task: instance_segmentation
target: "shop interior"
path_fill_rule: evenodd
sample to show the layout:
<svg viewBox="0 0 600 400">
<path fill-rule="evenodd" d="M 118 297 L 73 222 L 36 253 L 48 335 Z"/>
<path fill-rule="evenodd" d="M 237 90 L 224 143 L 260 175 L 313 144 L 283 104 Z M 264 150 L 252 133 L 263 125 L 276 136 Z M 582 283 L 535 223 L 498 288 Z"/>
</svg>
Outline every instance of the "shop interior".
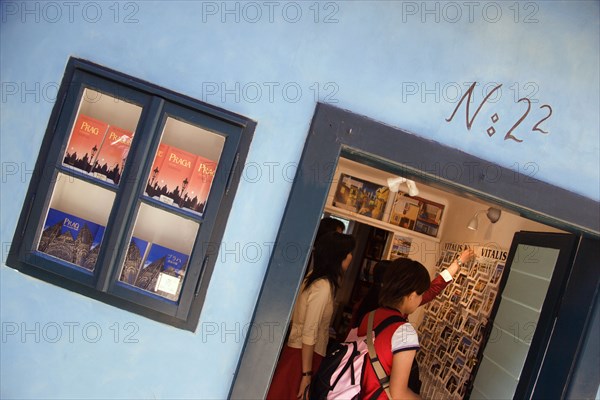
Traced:
<svg viewBox="0 0 600 400">
<path fill-rule="evenodd" d="M 417 329 L 424 342 L 419 360 L 422 380 L 427 381 L 429 375 L 438 382 L 424 382 L 424 389 L 431 397 L 462 398 L 469 393 L 477 366 L 485 346 L 481 337 L 496 298 L 502 295 L 497 276 L 492 278 L 494 269 L 502 273 L 515 231 L 563 233 L 558 229 L 532 221 L 479 199 L 467 198 L 429 186 L 417 180 L 407 180 L 384 171 L 341 157 L 332 180 L 323 215 L 341 219 L 346 227 L 345 233 L 355 236 L 357 243 L 352 263 L 346 272 L 343 282 L 336 296 L 334 316 L 330 332 L 332 340 L 344 340 L 348 332 L 354 306 L 362 299 L 372 284 L 372 269 L 377 261 L 404 256 L 420 261 L 428 270 L 432 278 L 460 252 L 461 246 L 469 246 L 475 250 L 477 257 L 473 265 L 441 294 L 435 304 L 421 307 L 408 318 Z M 480 272 L 485 265 L 490 269 L 489 274 Z"/>
</svg>

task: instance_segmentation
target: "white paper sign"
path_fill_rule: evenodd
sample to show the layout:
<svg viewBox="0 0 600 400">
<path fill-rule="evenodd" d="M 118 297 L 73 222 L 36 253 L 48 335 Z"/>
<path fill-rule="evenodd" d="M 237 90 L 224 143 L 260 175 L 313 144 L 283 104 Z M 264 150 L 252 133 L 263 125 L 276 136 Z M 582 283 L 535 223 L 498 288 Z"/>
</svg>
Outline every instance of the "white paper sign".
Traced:
<svg viewBox="0 0 600 400">
<path fill-rule="evenodd" d="M 160 273 L 157 282 L 156 286 L 156 290 L 168 293 L 174 295 L 176 294 L 179 287 L 180 281 L 181 280 L 179 277 L 175 277 L 164 273 Z"/>
</svg>

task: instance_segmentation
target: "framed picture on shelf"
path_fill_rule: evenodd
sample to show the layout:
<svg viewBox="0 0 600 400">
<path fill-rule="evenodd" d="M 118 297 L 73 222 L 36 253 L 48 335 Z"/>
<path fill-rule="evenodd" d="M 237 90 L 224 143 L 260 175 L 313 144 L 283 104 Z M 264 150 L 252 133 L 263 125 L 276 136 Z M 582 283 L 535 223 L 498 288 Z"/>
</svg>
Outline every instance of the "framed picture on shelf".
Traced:
<svg viewBox="0 0 600 400">
<path fill-rule="evenodd" d="M 379 220 L 382 220 L 389 194 L 389 187 L 380 185 L 342 173 L 333 200 L 333 206 Z"/>
<path fill-rule="evenodd" d="M 406 193 L 400 191 L 396 193 L 390 214 L 390 223 L 410 230 L 414 230 L 420 207 L 419 199 L 411 197 Z"/>
<path fill-rule="evenodd" d="M 395 196 L 393 204 L 390 213 L 389 223 L 410 230 L 418 232 L 434 237 L 438 236 L 440 226 L 443 213 L 445 206 L 420 197 L 411 197 L 406 193 L 399 191 Z"/>
<path fill-rule="evenodd" d="M 416 198 L 420 201 L 420 208 L 414 230 L 418 232 L 423 233 L 430 236 L 437 237 L 443 213 L 445 207 L 444 205 L 420 198 Z"/>
<path fill-rule="evenodd" d="M 404 257 L 408 257 L 410 253 L 412 242 L 412 238 L 408 237 L 398 236 L 400 235 L 394 235 L 393 239 L 391 253 L 389 258 L 393 260 L 397 258 Z"/>
</svg>

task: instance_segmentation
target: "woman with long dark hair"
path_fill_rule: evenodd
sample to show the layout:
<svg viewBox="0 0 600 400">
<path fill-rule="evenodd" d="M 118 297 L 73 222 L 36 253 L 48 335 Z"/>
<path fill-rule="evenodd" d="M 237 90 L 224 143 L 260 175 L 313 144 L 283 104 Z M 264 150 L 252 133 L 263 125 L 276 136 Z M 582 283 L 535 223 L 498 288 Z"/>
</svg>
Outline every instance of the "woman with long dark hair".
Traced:
<svg viewBox="0 0 600 400">
<path fill-rule="evenodd" d="M 281 355 L 266 399 L 275 399 L 280 400 L 301 398 L 311 381 L 313 371 L 317 370 L 326 352 L 329 336 L 329 329 L 333 313 L 334 300 L 336 291 L 339 287 L 343 274 L 351 263 L 355 242 L 353 236 L 335 232 L 331 232 L 323 235 L 315 245 L 314 254 L 314 267 L 303 282 L 294 308 L 289 339 Z"/>
</svg>

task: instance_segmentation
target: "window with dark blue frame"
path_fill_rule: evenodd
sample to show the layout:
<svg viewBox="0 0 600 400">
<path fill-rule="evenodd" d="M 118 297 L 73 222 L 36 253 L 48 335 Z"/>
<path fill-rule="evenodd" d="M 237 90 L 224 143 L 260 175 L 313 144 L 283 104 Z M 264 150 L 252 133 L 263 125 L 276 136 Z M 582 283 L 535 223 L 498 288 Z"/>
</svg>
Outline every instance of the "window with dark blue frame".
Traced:
<svg viewBox="0 0 600 400">
<path fill-rule="evenodd" d="M 84 60 L 71 58 L 68 64 L 43 142 L 7 260 L 7 265 L 39 278 L 99 300 L 184 329 L 195 330 L 225 225 L 239 179 L 236 167 L 244 162 L 256 124 L 252 120 Z"/>
</svg>

